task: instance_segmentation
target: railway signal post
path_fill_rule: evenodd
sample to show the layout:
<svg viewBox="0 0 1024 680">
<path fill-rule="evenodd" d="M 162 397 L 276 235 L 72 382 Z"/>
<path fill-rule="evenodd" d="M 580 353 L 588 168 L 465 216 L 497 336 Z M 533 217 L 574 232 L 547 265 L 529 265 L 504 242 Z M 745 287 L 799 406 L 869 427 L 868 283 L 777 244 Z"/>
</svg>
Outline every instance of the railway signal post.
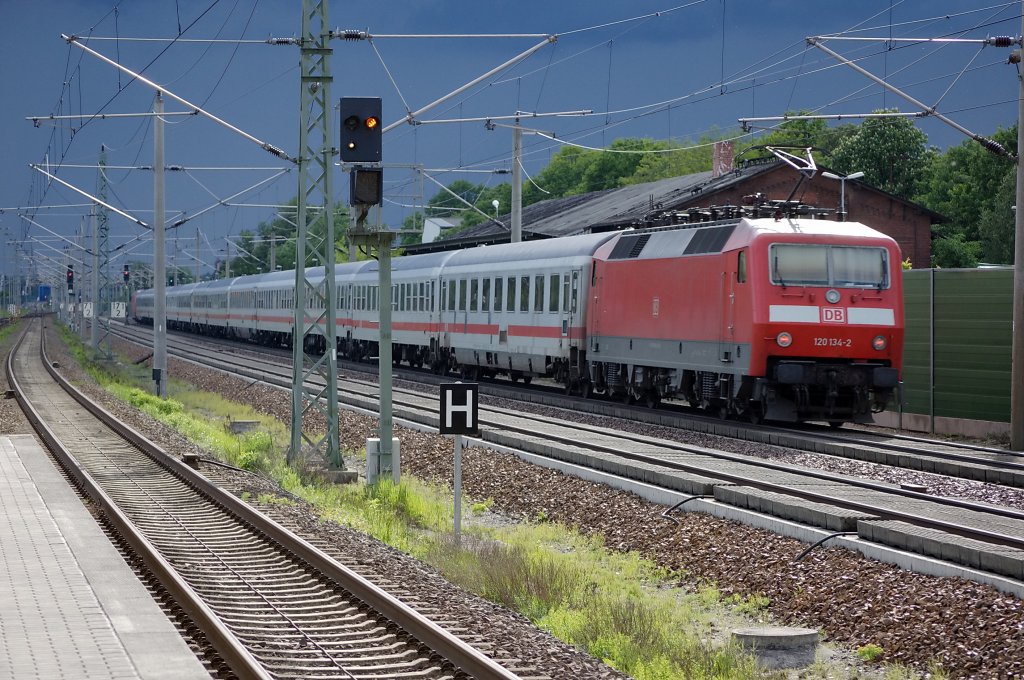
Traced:
<svg viewBox="0 0 1024 680">
<path fill-rule="evenodd" d="M 439 430 L 440 434 L 454 434 L 454 515 L 453 530 L 456 544 L 460 543 L 461 527 L 461 477 L 462 435 L 479 435 L 478 404 L 478 383 L 444 383 L 440 385 L 440 407 Z"/>
<path fill-rule="evenodd" d="M 349 228 L 350 249 L 361 245 L 370 253 L 377 250 L 379 315 L 378 324 L 379 405 L 379 438 L 367 441 L 367 482 L 374 483 L 379 475 L 391 475 L 396 485 L 400 480 L 400 468 L 398 440 L 393 437 L 392 386 L 392 294 L 390 252 L 395 234 L 378 222 L 372 229 L 365 226 L 369 209 L 382 203 L 383 171 L 380 165 L 382 154 L 382 105 L 380 97 L 342 97 L 339 103 L 340 135 L 339 154 L 343 162 L 356 164 L 350 167 L 350 183 L 349 202 L 357 216 L 356 224 Z"/>
</svg>

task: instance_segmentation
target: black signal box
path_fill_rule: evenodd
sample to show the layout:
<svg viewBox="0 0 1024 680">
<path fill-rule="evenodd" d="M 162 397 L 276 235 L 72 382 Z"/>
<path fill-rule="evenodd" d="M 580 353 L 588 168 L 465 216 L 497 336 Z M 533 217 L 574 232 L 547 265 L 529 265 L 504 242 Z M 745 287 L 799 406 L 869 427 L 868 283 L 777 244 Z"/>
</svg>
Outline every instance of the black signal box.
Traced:
<svg viewBox="0 0 1024 680">
<path fill-rule="evenodd" d="M 383 181 L 383 170 L 379 168 L 368 168 L 357 166 L 350 171 L 350 205 L 377 205 L 382 203 Z"/>
</svg>

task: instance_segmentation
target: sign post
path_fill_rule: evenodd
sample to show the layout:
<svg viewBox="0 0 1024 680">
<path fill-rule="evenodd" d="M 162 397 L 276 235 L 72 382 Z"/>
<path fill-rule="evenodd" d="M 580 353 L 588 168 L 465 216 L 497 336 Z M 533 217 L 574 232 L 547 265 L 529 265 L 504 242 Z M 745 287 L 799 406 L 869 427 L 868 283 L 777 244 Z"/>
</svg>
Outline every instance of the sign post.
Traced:
<svg viewBox="0 0 1024 680">
<path fill-rule="evenodd" d="M 462 435 L 479 435 L 478 406 L 478 383 L 445 383 L 440 385 L 440 410 L 439 433 L 454 435 L 454 535 L 456 544 L 460 544 L 461 532 L 461 475 Z"/>
</svg>

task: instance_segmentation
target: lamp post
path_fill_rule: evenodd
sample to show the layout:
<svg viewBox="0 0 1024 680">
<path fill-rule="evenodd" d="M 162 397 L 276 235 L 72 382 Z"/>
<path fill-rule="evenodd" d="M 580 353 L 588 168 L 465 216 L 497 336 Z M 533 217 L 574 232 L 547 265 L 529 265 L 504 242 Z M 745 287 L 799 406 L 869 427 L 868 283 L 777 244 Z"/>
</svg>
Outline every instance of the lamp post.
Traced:
<svg viewBox="0 0 1024 680">
<path fill-rule="evenodd" d="M 840 201 L 840 209 L 839 211 L 840 221 L 846 221 L 845 198 L 845 182 L 848 180 L 857 179 L 864 176 L 864 172 L 860 171 L 843 176 L 828 172 L 822 172 L 822 176 L 831 179 L 840 181 L 841 188 Z"/>
</svg>

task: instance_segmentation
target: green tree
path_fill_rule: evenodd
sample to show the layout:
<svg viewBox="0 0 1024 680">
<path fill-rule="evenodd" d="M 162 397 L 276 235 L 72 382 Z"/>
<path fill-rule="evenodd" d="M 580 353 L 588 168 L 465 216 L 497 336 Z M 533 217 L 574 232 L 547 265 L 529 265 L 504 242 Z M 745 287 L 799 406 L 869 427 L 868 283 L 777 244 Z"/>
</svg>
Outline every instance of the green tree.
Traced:
<svg viewBox="0 0 1024 680">
<path fill-rule="evenodd" d="M 932 266 L 944 268 L 973 268 L 978 265 L 981 246 L 978 241 L 966 241 L 962 234 L 954 234 L 948 237 L 933 239 L 932 246 Z"/>
<path fill-rule="evenodd" d="M 935 227 L 936 244 L 943 239 L 957 238 L 965 244 L 973 244 L 973 251 L 991 261 L 1007 261 L 992 258 L 1000 252 L 999 245 L 991 240 L 999 237 L 997 226 L 1000 216 L 1005 217 L 1013 198 L 997 212 L 995 204 L 1008 175 L 1015 177 L 1016 167 L 1010 160 L 992 153 L 973 140 L 966 140 L 931 159 L 918 201 L 948 218 L 948 222 Z M 998 130 L 991 136 L 1005 147 L 1015 148 L 1017 131 L 1015 127 Z M 981 224 L 986 215 L 988 222 L 989 242 L 982 248 Z M 939 265 L 945 267 L 958 266 L 938 259 Z M 957 247 L 952 247 L 953 252 L 957 252 Z"/>
<path fill-rule="evenodd" d="M 1014 264 L 1015 232 L 1015 215 L 1013 207 L 1016 202 L 1016 169 L 1012 167 L 1004 175 L 999 187 L 988 206 L 982 210 L 978 226 L 981 243 L 982 259 L 986 262 L 996 264 Z"/>
<path fill-rule="evenodd" d="M 534 182 L 527 183 L 523 190 L 523 204 L 528 205 L 548 198 L 561 197 L 583 193 L 581 188 L 583 175 L 594 160 L 598 152 L 581 149 L 576 147 L 566 146 L 559 150 L 544 169 L 533 178 Z"/>
<path fill-rule="evenodd" d="M 770 132 L 747 144 L 737 147 L 737 156 L 743 155 L 747 159 L 769 158 L 773 155 L 764 147 L 801 147 L 814 149 L 813 155 L 817 164 L 833 168 L 832 154 L 843 140 L 856 134 L 859 126 L 852 124 L 844 124 L 831 127 L 825 119 L 794 119 L 783 122 Z M 809 110 L 787 111 L 788 116 L 813 115 Z"/>
<path fill-rule="evenodd" d="M 696 143 L 685 142 L 681 144 L 666 145 L 677 150 L 666 153 L 643 154 L 633 174 L 621 183 L 626 184 L 637 184 L 703 172 L 711 170 L 713 153 L 713 144 L 724 136 L 715 134 L 702 136 Z"/>
<path fill-rule="evenodd" d="M 847 174 L 860 171 L 865 173 L 864 182 L 904 199 L 910 200 L 915 197 L 929 161 L 934 153 L 927 149 L 927 137 L 907 117 L 867 118 L 853 133 L 841 138 L 831 156 L 831 166 L 840 173 Z M 895 112 L 895 110 L 884 110 L 879 112 Z"/>
<path fill-rule="evenodd" d="M 470 204 L 474 204 L 484 189 L 483 185 L 473 183 L 460 179 L 450 183 L 447 187 L 450 193 L 440 189 L 428 202 L 428 216 L 445 217 L 458 214 L 465 210 L 466 204 L 451 194 L 455 194 Z"/>
<path fill-rule="evenodd" d="M 271 240 L 276 239 L 275 260 L 278 267 L 283 270 L 294 269 L 296 259 L 296 246 L 297 199 L 292 199 L 285 208 L 279 210 L 278 216 L 268 222 L 263 222 L 258 225 L 256 234 L 248 230 L 243 230 L 232 246 L 231 269 L 232 275 L 250 274 L 270 271 Z M 335 262 L 347 261 L 347 236 L 349 225 L 349 208 L 340 202 L 333 205 L 335 236 Z M 327 224 L 322 216 L 314 211 L 309 213 L 311 218 L 307 226 L 308 237 L 315 239 L 324 239 Z M 307 252 L 307 266 L 314 266 L 312 253 Z M 223 275 L 223 267 L 219 266 L 219 275 Z"/>
</svg>

